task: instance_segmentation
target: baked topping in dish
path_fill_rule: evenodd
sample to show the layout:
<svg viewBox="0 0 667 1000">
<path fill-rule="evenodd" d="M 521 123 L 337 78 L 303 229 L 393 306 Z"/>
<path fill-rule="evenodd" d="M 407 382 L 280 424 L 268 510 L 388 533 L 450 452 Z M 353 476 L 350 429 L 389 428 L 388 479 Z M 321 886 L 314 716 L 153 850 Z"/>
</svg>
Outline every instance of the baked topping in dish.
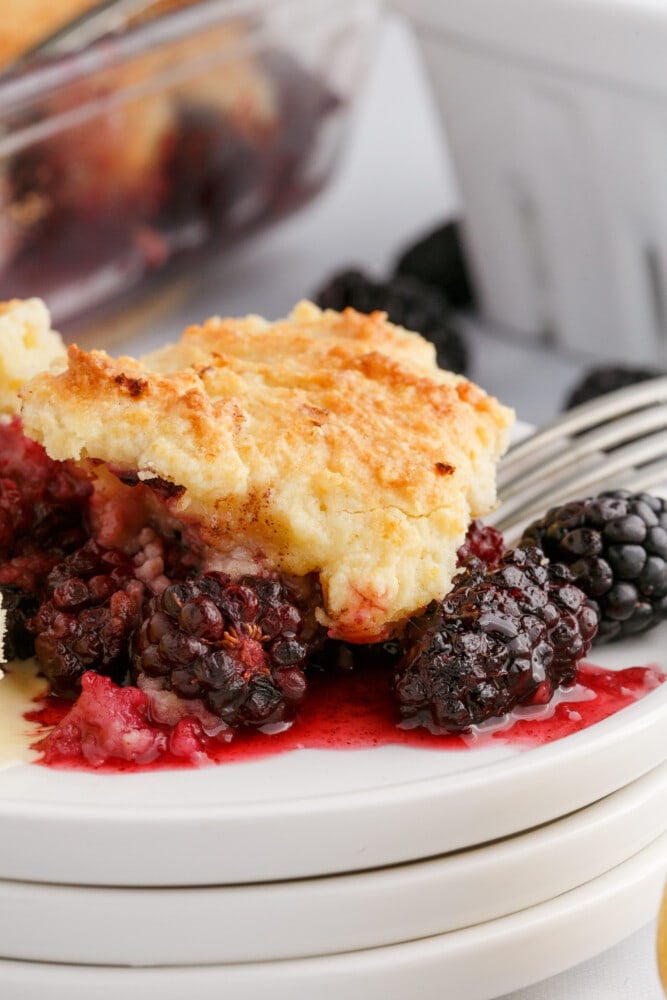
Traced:
<svg viewBox="0 0 667 1000">
<path fill-rule="evenodd" d="M 93 7 L 97 0 L 60 0 L 56 3 L 45 0 L 3 0 L 2 11 L 2 32 L 0 36 L 0 66 L 13 60 L 79 15 Z"/>
<path fill-rule="evenodd" d="M 467 380 L 437 369 L 433 347 L 420 337 L 388 324 L 382 314 L 335 313 L 302 303 L 286 321 L 270 324 L 258 318 L 215 320 L 187 330 L 180 341 L 139 361 L 70 348 L 67 370 L 39 375 L 24 389 L 23 420 L 26 433 L 41 443 L 53 459 L 101 461 L 121 478 L 153 488 L 170 517 L 194 528 L 206 546 L 204 567 L 227 571 L 242 564 L 247 571 L 318 577 L 323 597 L 318 617 L 332 635 L 354 642 L 377 642 L 397 630 L 409 615 L 447 592 L 456 566 L 456 554 L 471 520 L 491 510 L 495 502 L 495 466 L 507 440 L 512 413 Z"/>
<path fill-rule="evenodd" d="M 239 235 L 279 219 L 308 201 L 326 183 L 363 64 L 375 4 L 339 4 L 324 21 L 310 4 L 202 4 L 189 0 L 161 0 L 136 19 L 124 5 L 111 34 L 67 54 L 27 59 L 27 50 L 95 1 L 67 0 L 47 5 L 45 0 L 11 0 L 1 5 L 0 72 L 14 56 L 24 56 L 2 79 L 0 102 L 0 298 L 27 297 L 39 286 L 59 323 L 86 314 L 102 304 L 136 304 L 136 292 L 150 290 L 153 309 L 158 284 L 172 283 L 177 271 L 189 269 L 215 249 L 232 246 Z M 330 55 L 338 45 L 347 62 L 345 75 Z M 102 26 L 97 18 L 92 34 Z"/>
</svg>

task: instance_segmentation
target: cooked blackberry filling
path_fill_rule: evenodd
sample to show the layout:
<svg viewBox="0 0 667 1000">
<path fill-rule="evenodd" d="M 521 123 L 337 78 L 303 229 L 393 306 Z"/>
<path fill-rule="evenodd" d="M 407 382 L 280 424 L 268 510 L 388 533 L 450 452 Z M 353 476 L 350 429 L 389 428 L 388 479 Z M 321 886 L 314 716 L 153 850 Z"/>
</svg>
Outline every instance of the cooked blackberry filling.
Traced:
<svg viewBox="0 0 667 1000">
<path fill-rule="evenodd" d="M 42 446 L 24 436 L 19 419 L 15 418 L 9 422 L 0 424 L 0 550 L 3 564 L 30 551 L 68 553 L 85 541 L 87 533 L 84 521 L 92 487 L 86 475 L 72 463 L 54 461 L 48 457 Z"/>
<path fill-rule="evenodd" d="M 51 461 L 42 447 L 24 436 L 18 417 L 0 425 L 0 587 L 6 596 L 5 606 L 12 607 L 21 622 L 16 624 L 14 646 L 19 656 L 32 655 L 32 643 L 24 628 L 25 621 L 43 593 L 47 577 L 55 565 L 84 543 L 88 534 L 86 516 L 92 488 L 86 476 L 71 463 Z"/>
<path fill-rule="evenodd" d="M 391 678 L 401 717 L 456 733 L 506 714 L 518 705 L 548 703 L 557 687 L 570 686 L 596 632 L 598 608 L 583 592 L 590 580 L 606 579 L 597 562 L 573 581 L 572 572 L 531 547 L 505 551 L 500 533 L 474 520 L 459 551 L 460 567 L 452 592 L 409 624 L 405 637 L 397 642 L 355 647 L 329 640 L 313 614 L 321 599 L 313 582 L 259 574 L 232 575 L 196 569 L 202 551 L 190 559 L 166 512 L 171 493 L 158 482 L 156 491 L 128 473 L 118 485 L 117 510 L 106 516 L 124 522 L 120 509 L 134 500 L 137 507 L 150 496 L 165 509 L 165 536 L 145 527 L 128 549 L 107 547 L 92 538 L 54 565 L 43 563 L 34 592 L 14 585 L 2 586 L 4 605 L 10 611 L 9 656 L 30 656 L 32 634 L 36 635 L 36 654 L 54 692 L 77 698 L 75 705 L 42 746 L 45 762 L 82 757 L 97 767 L 112 758 L 145 764 L 166 753 L 197 763 L 206 758 L 204 735 L 227 739 L 228 727 L 255 727 L 292 720 L 306 695 L 308 668 L 329 670 L 354 667 L 357 656 L 380 662 Z M 555 556 L 597 557 L 604 548 L 616 576 L 634 567 L 632 546 L 642 548 L 644 561 L 656 557 L 664 531 L 666 501 L 618 492 L 552 512 L 527 533 Z M 85 510 L 91 496 L 69 469 L 45 458 L 39 449 L 26 480 L 26 493 L 49 492 L 43 480 L 53 475 L 49 496 L 79 497 L 78 515 L 59 538 L 78 538 L 94 521 Z M 8 529 L 9 550 L 25 527 L 22 495 L 19 490 L 13 542 Z M 68 525 L 48 504 L 41 511 L 38 524 Z M 20 579 L 31 580 L 29 557 L 20 576 L 17 557 L 8 563 Z M 15 454 L 25 455 L 29 447 L 15 441 Z M 14 440 L 21 431 L 16 423 L 11 432 Z M 11 454 L 4 467 L 13 470 Z M 117 689 L 107 677 L 125 686 Z"/>
<path fill-rule="evenodd" d="M 56 694 L 76 694 L 80 689 L 81 676 L 90 669 L 121 681 L 127 672 L 130 636 L 140 623 L 144 592 L 144 585 L 135 578 L 133 560 L 122 551 L 104 549 L 92 539 L 84 546 L 53 569 L 47 580 L 47 598 L 40 606 L 31 623 L 35 636 L 35 651 L 42 670 Z"/>
<path fill-rule="evenodd" d="M 306 693 L 305 667 L 314 643 L 305 640 L 302 614 L 292 602 L 284 585 L 277 579 L 247 576 L 235 581 L 224 573 L 205 573 L 171 586 L 150 601 L 142 626 L 135 637 L 133 647 L 133 676 L 140 685 L 142 676 L 160 679 L 161 685 L 186 699 L 201 699 L 210 712 L 228 725 L 260 725 L 290 718 Z"/>
</svg>

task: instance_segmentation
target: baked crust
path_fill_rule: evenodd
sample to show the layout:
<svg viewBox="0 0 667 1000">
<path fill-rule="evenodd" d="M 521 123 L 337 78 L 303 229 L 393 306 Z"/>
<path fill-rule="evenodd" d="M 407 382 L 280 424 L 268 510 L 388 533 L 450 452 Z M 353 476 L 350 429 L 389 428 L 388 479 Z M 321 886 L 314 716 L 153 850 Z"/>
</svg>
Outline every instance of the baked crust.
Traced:
<svg viewBox="0 0 667 1000">
<path fill-rule="evenodd" d="M 0 34 L 0 65 L 17 57 L 63 26 L 69 21 L 94 6 L 96 0 L 60 0 L 56 3 L 50 0 L 2 0 L 2 30 Z"/>
<path fill-rule="evenodd" d="M 433 347 L 420 337 L 389 324 L 382 312 L 366 316 L 349 309 L 340 315 L 302 302 L 286 320 L 271 324 L 254 315 L 243 319 L 213 319 L 187 329 L 180 341 L 139 360 L 70 348 L 67 371 L 39 375 L 22 391 L 25 433 L 42 442 L 53 459 L 95 459 L 137 472 L 148 484 L 153 476 L 182 487 L 169 501 L 172 514 L 201 523 L 206 541 L 221 553 L 245 548 L 260 565 L 298 576 L 317 573 L 325 602 L 320 616 L 334 635 L 355 642 L 378 641 L 397 629 L 408 616 L 448 591 L 459 547 L 471 519 L 489 511 L 495 504 L 495 465 L 507 441 L 513 413 L 466 379 L 437 369 Z"/>
</svg>

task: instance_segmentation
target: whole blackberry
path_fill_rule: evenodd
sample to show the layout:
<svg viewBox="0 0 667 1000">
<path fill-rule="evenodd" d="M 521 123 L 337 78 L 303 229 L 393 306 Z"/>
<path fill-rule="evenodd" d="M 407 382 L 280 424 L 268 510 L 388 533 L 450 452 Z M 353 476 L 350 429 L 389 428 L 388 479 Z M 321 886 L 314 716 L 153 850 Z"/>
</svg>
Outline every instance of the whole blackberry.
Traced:
<svg viewBox="0 0 667 1000">
<path fill-rule="evenodd" d="M 395 672 L 395 691 L 402 717 L 429 721 L 449 731 L 463 731 L 490 718 L 502 716 L 518 704 L 546 704 L 558 686 L 571 684 L 575 680 L 577 662 L 587 653 L 597 625 L 596 615 L 564 566 L 548 563 L 540 549 L 509 549 L 498 563 L 487 566 L 472 557 L 464 570 L 455 577 L 453 589 L 440 604 L 429 608 L 426 615 L 412 624 L 406 639 L 406 650 Z"/>
<path fill-rule="evenodd" d="M 528 546 L 538 545 L 548 557 L 567 564 L 577 585 L 589 596 L 599 615 L 598 643 L 608 641 L 647 630 L 667 617 L 667 501 L 647 494 L 634 495 L 628 491 L 618 490 L 555 507 L 525 529 L 520 544 Z"/>
<path fill-rule="evenodd" d="M 567 410 L 612 391 L 633 385 L 666 374 L 658 369 L 640 367 L 603 365 L 594 367 L 588 370 L 569 392 L 563 405 L 563 409 Z"/>
<path fill-rule="evenodd" d="M 446 300 L 440 292 L 409 276 L 398 276 L 387 282 L 375 281 L 360 271 L 351 269 L 336 274 L 316 293 L 315 300 L 320 307 L 334 309 L 338 311 L 351 307 L 362 313 L 384 310 L 392 323 L 422 334 L 435 345 L 438 363 L 440 367 L 463 374 L 468 368 L 468 353 L 462 336 L 452 323 L 450 310 Z"/>
<path fill-rule="evenodd" d="M 302 616 L 280 581 L 270 578 L 246 576 L 235 582 L 223 573 L 209 572 L 171 586 L 150 601 L 144 621 L 133 643 L 133 670 L 137 680 L 143 675 L 160 679 L 166 688 L 185 698 L 201 699 L 209 711 L 228 725 L 259 725 L 288 719 L 304 696 L 306 688 L 304 669 L 310 649 L 302 634 Z"/>
<path fill-rule="evenodd" d="M 415 243 L 403 251 L 396 264 L 396 274 L 409 275 L 437 288 L 445 297 L 448 303 L 455 308 L 470 308 L 475 306 L 475 295 L 460 231 L 461 227 L 459 221 L 451 221 L 438 227 L 421 238 Z"/>
<path fill-rule="evenodd" d="M 130 636 L 140 623 L 145 588 L 142 582 L 136 579 L 133 559 L 118 550 L 103 548 L 90 539 L 84 546 L 55 567 L 47 578 L 47 599 L 42 602 L 30 624 L 35 636 L 35 654 L 46 677 L 50 680 L 54 693 L 68 695 L 78 693 L 82 676 L 88 669 L 121 681 L 128 670 Z"/>
</svg>

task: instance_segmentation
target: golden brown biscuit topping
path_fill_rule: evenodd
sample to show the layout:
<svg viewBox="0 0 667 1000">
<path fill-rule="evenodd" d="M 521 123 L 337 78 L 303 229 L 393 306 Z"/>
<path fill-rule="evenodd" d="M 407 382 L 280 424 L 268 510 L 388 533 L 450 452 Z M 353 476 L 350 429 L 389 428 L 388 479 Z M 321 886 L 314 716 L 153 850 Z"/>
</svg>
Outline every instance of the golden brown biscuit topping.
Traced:
<svg viewBox="0 0 667 1000">
<path fill-rule="evenodd" d="M 18 412 L 19 406 L 18 392 L 22 385 L 35 374 L 59 362 L 66 363 L 65 345 L 57 332 L 51 329 L 49 314 L 43 302 L 38 299 L 0 301 L 0 415 L 7 416 Z"/>
<path fill-rule="evenodd" d="M 471 519 L 487 512 L 495 504 L 495 464 L 506 443 L 512 413 L 467 380 L 436 368 L 433 347 L 420 337 L 389 324 L 383 314 L 333 313 L 302 302 L 288 319 L 272 324 L 253 316 L 242 319 L 214 319 L 186 330 L 181 340 L 139 361 L 71 348 L 66 372 L 40 375 L 25 388 L 23 417 L 26 433 L 43 443 L 52 458 L 98 459 L 117 469 L 135 470 L 148 485 L 156 477 L 176 487 L 168 503 L 171 514 L 199 525 L 214 560 L 238 559 L 240 551 L 257 566 L 299 576 L 318 574 L 325 603 L 319 615 L 334 635 L 353 641 L 375 641 L 394 631 L 406 617 L 447 591 L 456 565 L 456 553 Z"/>
</svg>

